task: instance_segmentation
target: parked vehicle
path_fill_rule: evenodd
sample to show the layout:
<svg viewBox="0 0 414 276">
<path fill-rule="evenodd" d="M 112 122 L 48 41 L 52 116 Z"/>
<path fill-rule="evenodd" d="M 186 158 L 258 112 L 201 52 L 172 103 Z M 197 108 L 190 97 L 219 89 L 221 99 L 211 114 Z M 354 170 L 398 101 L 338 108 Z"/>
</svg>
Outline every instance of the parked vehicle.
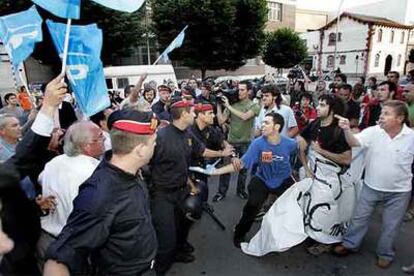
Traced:
<svg viewBox="0 0 414 276">
<path fill-rule="evenodd" d="M 133 66 L 113 66 L 104 68 L 104 73 L 108 89 L 113 92 L 118 92 L 122 97 L 125 86 L 126 87 L 129 85 L 135 85 L 139 79 L 140 76 L 146 73 L 148 74 L 147 79 L 144 81 L 147 82 L 155 81 L 158 86 L 162 84 L 166 84 L 171 81 L 177 86 L 177 80 L 176 75 L 174 69 L 172 65 L 135 65 Z"/>
</svg>

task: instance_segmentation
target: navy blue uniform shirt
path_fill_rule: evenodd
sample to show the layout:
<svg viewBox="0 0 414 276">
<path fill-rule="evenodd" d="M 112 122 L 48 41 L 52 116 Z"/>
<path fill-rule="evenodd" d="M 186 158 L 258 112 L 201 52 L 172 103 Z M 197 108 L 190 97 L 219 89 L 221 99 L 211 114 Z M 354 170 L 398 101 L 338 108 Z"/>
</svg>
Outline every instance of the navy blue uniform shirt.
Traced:
<svg viewBox="0 0 414 276">
<path fill-rule="evenodd" d="M 97 267 L 98 275 L 139 275 L 150 267 L 151 262 L 155 257 L 157 246 L 156 235 L 151 220 L 148 195 L 141 181 L 135 176 L 125 172 L 104 160 L 86 182 L 80 186 L 78 195 L 74 201 L 74 208 L 68 219 L 67 223 L 56 241 L 50 245 L 46 258 L 65 264 L 73 274 L 83 271 L 88 257 L 91 257 L 93 265 Z"/>
<path fill-rule="evenodd" d="M 179 129 L 172 124 L 171 124 L 157 131 L 157 136 L 156 145 L 153 157 L 150 163 L 151 167 L 151 181 L 154 189 L 161 188 L 176 188 L 186 186 L 188 175 L 188 168 L 190 165 L 191 159 L 195 159 L 202 155 L 205 149 L 205 146 L 191 134 L 189 129 L 183 130 L 185 131 Z"/>
</svg>

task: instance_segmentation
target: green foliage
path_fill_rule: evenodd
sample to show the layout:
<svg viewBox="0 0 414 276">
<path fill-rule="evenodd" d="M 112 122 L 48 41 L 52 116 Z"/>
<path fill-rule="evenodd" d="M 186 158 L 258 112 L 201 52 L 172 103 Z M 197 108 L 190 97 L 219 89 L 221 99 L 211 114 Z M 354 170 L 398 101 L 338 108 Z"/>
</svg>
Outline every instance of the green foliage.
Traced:
<svg viewBox="0 0 414 276">
<path fill-rule="evenodd" d="M 144 31 L 142 24 L 144 16 L 144 7 L 138 11 L 131 14 L 117 11 L 106 8 L 91 1 L 82 1 L 81 14 L 81 20 L 73 20 L 73 24 L 84 24 L 97 23 L 99 27 L 103 30 L 103 41 L 102 58 L 104 63 L 110 63 L 114 55 L 123 56 L 130 54 L 131 48 L 144 43 L 144 38 L 142 38 Z M 57 55 L 51 54 L 55 52 L 46 27 L 44 23 L 43 29 L 44 37 L 44 41 L 37 46 L 35 51 L 34 56 L 44 62 L 53 64 L 57 62 Z M 26 9 L 34 4 L 29 0 L 0 0 L 0 15 L 4 15 L 21 11 Z M 56 17 L 39 7 L 38 10 L 43 19 L 51 19 L 57 22 L 66 23 L 65 19 Z"/>
<path fill-rule="evenodd" d="M 266 39 L 266 43 L 263 55 L 263 59 L 266 64 L 276 68 L 289 68 L 302 62 L 307 56 L 307 48 L 305 43 L 294 30 L 287 28 L 282 28 L 268 34 Z"/>
<path fill-rule="evenodd" d="M 414 49 L 411 49 L 409 53 L 409 55 L 408 59 L 410 63 L 414 63 Z"/>
<path fill-rule="evenodd" d="M 170 59 L 183 61 L 184 65 L 201 70 L 204 76 L 206 69 L 213 70 L 222 69 L 233 70 L 245 64 L 245 60 L 257 56 L 260 52 L 265 37 L 263 32 L 267 17 L 266 0 L 153 0 L 152 5 L 153 14 L 152 18 L 154 28 L 161 50 L 165 49 L 168 45 L 186 25 L 189 25 L 183 46 L 170 54 Z"/>
</svg>

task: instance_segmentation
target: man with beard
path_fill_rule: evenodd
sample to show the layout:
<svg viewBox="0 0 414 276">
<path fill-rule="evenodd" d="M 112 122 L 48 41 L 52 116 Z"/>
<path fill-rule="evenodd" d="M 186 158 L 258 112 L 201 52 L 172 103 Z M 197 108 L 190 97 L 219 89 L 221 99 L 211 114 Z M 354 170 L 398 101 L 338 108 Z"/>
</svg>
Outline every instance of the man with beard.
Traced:
<svg viewBox="0 0 414 276">
<path fill-rule="evenodd" d="M 344 109 L 344 104 L 342 100 L 332 95 L 322 95 L 319 99 L 319 103 L 317 107 L 317 114 L 318 118 L 312 122 L 303 130 L 298 138 L 300 149 L 299 156 L 307 177 L 313 178 L 319 185 L 323 185 L 328 179 L 322 179 L 323 176 L 327 176 L 331 174 L 336 175 L 338 180 L 344 169 L 351 163 L 351 150 L 346 142 L 343 130 L 338 127 L 337 122 L 334 115 L 339 114 L 343 115 Z M 318 255 L 331 250 L 331 245 L 322 241 L 334 240 L 336 236 L 321 231 L 321 235 L 313 239 L 318 239 L 316 243 L 308 248 L 309 254 Z M 328 198 L 319 198 L 314 202 L 327 202 L 332 205 L 336 202 Z M 329 183 L 332 187 L 332 191 L 338 190 L 337 186 L 341 186 L 341 179 L 339 182 Z M 317 189 L 315 182 L 310 189 Z M 317 223 L 311 222 L 315 225 Z"/>
<path fill-rule="evenodd" d="M 261 110 L 255 121 L 255 136 L 259 136 L 263 121 L 266 115 L 267 114 L 273 112 L 279 113 L 284 119 L 284 125 L 280 133 L 285 136 L 290 137 L 294 137 L 298 132 L 298 128 L 294 113 L 292 109 L 288 106 L 282 104 L 282 97 L 280 92 L 277 86 L 269 84 L 263 87 L 261 91 L 262 93 L 262 103 L 263 105 Z"/>
</svg>

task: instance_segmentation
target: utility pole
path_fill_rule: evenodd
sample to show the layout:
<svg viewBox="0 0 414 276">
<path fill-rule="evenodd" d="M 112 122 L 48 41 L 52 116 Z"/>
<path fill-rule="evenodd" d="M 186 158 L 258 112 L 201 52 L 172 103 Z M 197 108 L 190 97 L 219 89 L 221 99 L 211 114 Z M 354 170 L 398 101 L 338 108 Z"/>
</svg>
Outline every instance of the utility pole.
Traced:
<svg viewBox="0 0 414 276">
<path fill-rule="evenodd" d="M 150 65 L 151 65 L 150 50 L 149 34 L 148 19 L 148 6 L 147 6 L 149 1 L 146 1 L 145 4 L 145 21 L 146 35 L 147 53 L 147 64 Z"/>
<path fill-rule="evenodd" d="M 341 0 L 338 7 L 337 16 L 336 28 L 335 45 L 334 54 L 333 67 L 335 71 L 336 69 L 337 51 L 337 45 L 339 38 L 338 32 L 339 30 L 340 16 L 341 10 L 344 0 Z"/>
</svg>

